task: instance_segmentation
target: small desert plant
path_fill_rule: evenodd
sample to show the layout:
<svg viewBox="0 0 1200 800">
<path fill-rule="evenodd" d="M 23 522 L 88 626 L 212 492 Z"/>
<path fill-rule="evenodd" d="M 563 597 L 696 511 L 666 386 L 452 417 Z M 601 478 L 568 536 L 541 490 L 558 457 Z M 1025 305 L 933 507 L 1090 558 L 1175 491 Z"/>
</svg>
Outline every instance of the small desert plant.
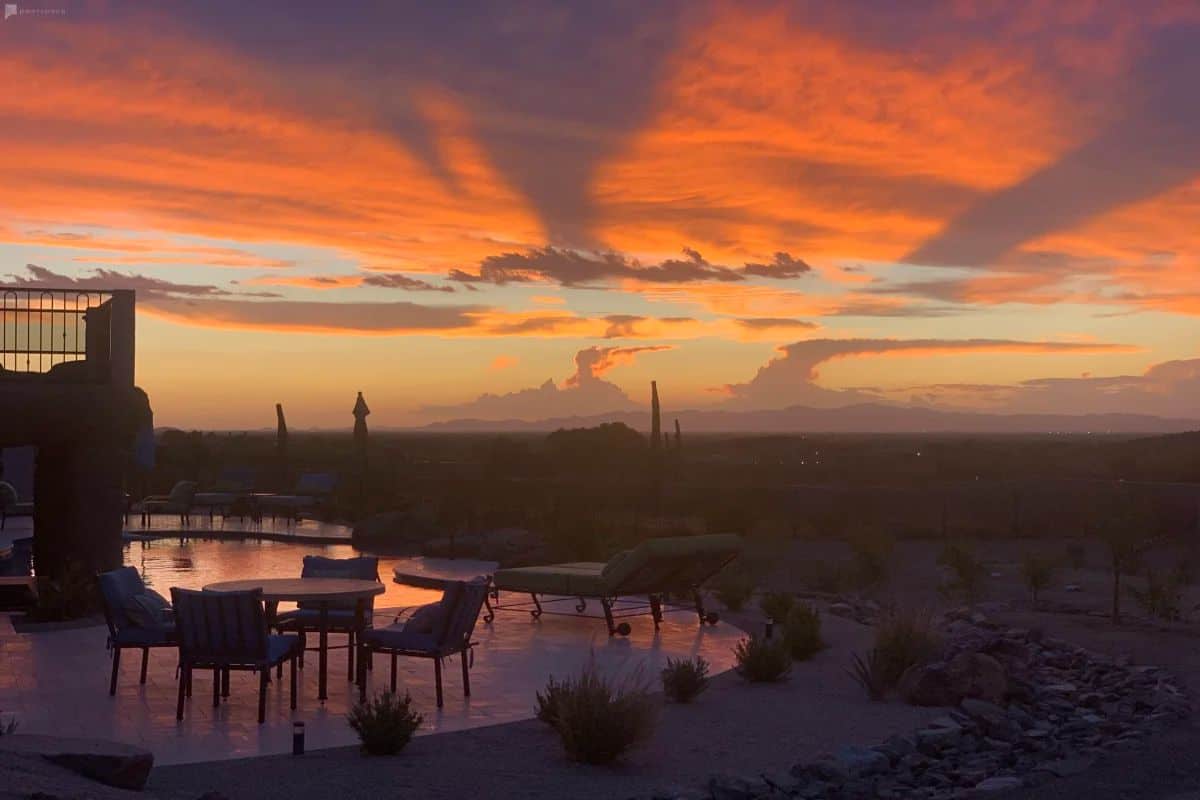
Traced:
<svg viewBox="0 0 1200 800">
<path fill-rule="evenodd" d="M 1148 529 L 1150 516 L 1142 504 L 1129 494 L 1124 493 L 1110 501 L 1108 513 L 1099 521 L 1099 537 L 1104 543 L 1108 551 L 1111 580 L 1111 618 L 1114 624 L 1120 623 L 1120 605 L 1122 576 L 1136 573 L 1143 556 L 1153 542 Z"/>
<path fill-rule="evenodd" d="M 5 721 L 3 718 L 3 712 L 0 710 L 0 735 L 6 735 L 13 734 L 16 730 L 18 726 L 18 722 L 15 718 Z"/>
<path fill-rule="evenodd" d="M 858 585 L 863 588 L 870 588 L 878 586 L 886 582 L 889 574 L 889 565 L 894 548 L 894 540 L 881 529 L 870 527 L 861 527 L 852 533 L 849 540 L 854 554 L 854 572 Z"/>
<path fill-rule="evenodd" d="M 1181 593 L 1181 585 L 1175 573 L 1161 579 L 1156 572 L 1148 569 L 1146 573 L 1146 587 L 1144 591 L 1134 586 L 1129 587 L 1129 592 L 1142 609 L 1153 617 L 1169 621 L 1180 619 Z"/>
<path fill-rule="evenodd" d="M 347 716 L 348 725 L 359 735 L 364 752 L 373 755 L 393 755 L 405 747 L 422 722 L 423 716 L 412 709 L 412 697 L 407 693 L 402 697 L 386 691 L 370 700 L 356 703 Z"/>
<path fill-rule="evenodd" d="M 600 674 L 593 663 L 589 663 L 578 675 L 547 689 L 547 696 L 553 696 L 553 725 L 560 735 L 566 753 L 572 760 L 592 764 L 611 763 L 632 747 L 648 738 L 653 731 L 657 715 L 657 707 L 639 671 L 620 683 L 615 683 Z"/>
<path fill-rule="evenodd" d="M 821 635 L 821 620 L 817 609 L 805 603 L 798 603 L 792 608 L 783 624 L 783 638 L 786 643 L 792 658 L 797 661 L 806 661 L 825 647 Z"/>
<path fill-rule="evenodd" d="M 978 598 L 986 572 L 984 567 L 969 550 L 960 545 L 952 543 L 945 546 L 938 559 L 939 564 L 949 568 L 953 574 L 952 580 L 943 586 L 943 590 L 948 593 L 961 595 L 966 602 L 972 603 Z"/>
<path fill-rule="evenodd" d="M 570 681 L 558 681 L 552 675 L 547 683 L 543 692 L 535 692 L 536 705 L 535 712 L 537 719 L 551 726 L 556 725 L 558 714 L 558 705 L 559 699 L 570 687 Z"/>
<path fill-rule="evenodd" d="M 935 656 L 940 645 L 927 615 L 910 612 L 895 611 L 880 619 L 876 627 L 874 646 L 868 658 L 873 673 L 877 673 L 883 686 L 887 689 L 895 687 L 903 674 L 910 667 L 925 663 Z"/>
<path fill-rule="evenodd" d="M 791 669 L 791 656 L 786 641 L 782 638 L 769 638 L 754 636 L 749 636 L 738 642 L 734 649 L 737 673 L 749 682 L 778 682 L 788 677 Z"/>
<path fill-rule="evenodd" d="M 1050 585 L 1057 565 L 1054 559 L 1034 553 L 1028 553 L 1023 557 L 1021 569 L 1023 579 L 1030 592 L 1033 607 L 1038 607 L 1039 593 Z"/>
<path fill-rule="evenodd" d="M 880 650 L 876 647 L 869 651 L 865 660 L 856 653 L 852 653 L 852 660 L 851 667 L 848 671 L 852 678 L 863 687 L 870 699 L 876 701 L 883 699 L 889 686 L 885 678 L 887 668 Z"/>
<path fill-rule="evenodd" d="M 817 560 L 810 563 L 810 571 L 806 583 L 815 590 L 827 594 L 839 594 L 847 587 L 850 582 L 849 569 L 841 563 L 822 560 Z"/>
<path fill-rule="evenodd" d="M 666 666 L 661 672 L 664 694 L 670 699 L 679 703 L 687 703 L 703 692 L 708 686 L 709 681 L 708 676 L 709 664 L 703 657 L 697 657 L 690 659 L 676 659 L 668 658 Z"/>
<path fill-rule="evenodd" d="M 793 594 L 786 592 L 769 592 L 762 595 L 759 601 L 760 608 L 767 617 L 777 623 L 785 622 L 795 603 L 795 598 Z"/>
<path fill-rule="evenodd" d="M 754 582 L 749 573 L 742 569 L 735 568 L 727 570 L 719 575 L 713 588 L 714 597 L 728 609 L 735 612 L 740 611 L 753 594 L 754 588 Z"/>
</svg>

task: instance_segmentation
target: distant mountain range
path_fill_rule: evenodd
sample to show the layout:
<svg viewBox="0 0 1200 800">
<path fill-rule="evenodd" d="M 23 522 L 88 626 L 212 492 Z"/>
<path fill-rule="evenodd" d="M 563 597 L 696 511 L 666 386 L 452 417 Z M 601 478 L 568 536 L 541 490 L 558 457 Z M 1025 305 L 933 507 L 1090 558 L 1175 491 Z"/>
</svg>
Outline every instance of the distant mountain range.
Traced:
<svg viewBox="0 0 1200 800">
<path fill-rule="evenodd" d="M 663 414 L 663 430 L 671 430 L 676 418 L 685 433 L 866 433 L 1135 433 L 1156 434 L 1200 430 L 1200 419 L 1176 419 L 1125 413 L 1073 415 L 1065 414 L 1011 414 L 963 412 L 873 404 L 859 404 L 836 408 L 816 408 L 797 406 L 776 410 L 745 411 L 691 410 Z M 532 421 L 514 419 L 504 420 L 457 419 L 429 424 L 423 430 L 447 432 L 524 431 L 551 431 L 561 428 L 590 427 L 606 422 L 622 422 L 638 430 L 649 430 L 650 414 L 646 411 L 552 418 Z"/>
</svg>

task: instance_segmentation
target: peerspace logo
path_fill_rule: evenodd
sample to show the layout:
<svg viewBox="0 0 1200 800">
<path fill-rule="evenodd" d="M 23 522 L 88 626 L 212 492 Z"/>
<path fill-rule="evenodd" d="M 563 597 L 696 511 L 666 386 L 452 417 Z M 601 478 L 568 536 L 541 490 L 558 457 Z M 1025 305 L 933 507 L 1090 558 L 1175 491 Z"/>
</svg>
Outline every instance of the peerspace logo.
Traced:
<svg viewBox="0 0 1200 800">
<path fill-rule="evenodd" d="M 36 17 L 60 17 L 68 15 L 67 9 L 63 8 L 21 8 L 17 3 L 5 3 L 3 17 L 5 21 L 15 17 L 31 16 Z"/>
</svg>

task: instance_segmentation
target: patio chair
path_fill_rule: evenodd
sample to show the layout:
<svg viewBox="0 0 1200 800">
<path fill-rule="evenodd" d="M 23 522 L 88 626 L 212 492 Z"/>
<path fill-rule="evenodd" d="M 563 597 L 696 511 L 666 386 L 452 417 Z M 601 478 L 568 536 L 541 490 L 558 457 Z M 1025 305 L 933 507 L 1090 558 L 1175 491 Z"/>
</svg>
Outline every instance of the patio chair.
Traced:
<svg viewBox="0 0 1200 800">
<path fill-rule="evenodd" d="M 183 720 L 185 695 L 190 695 L 193 669 L 211 669 L 213 673 L 213 707 L 219 707 L 224 683 L 227 697 L 227 675 L 230 670 L 245 670 L 257 672 L 259 676 L 258 723 L 265 722 L 266 691 L 271 667 L 281 667 L 284 661 L 290 661 L 290 708 L 295 710 L 297 686 L 296 663 L 300 650 L 300 638 L 293 634 L 273 635 L 269 633 L 261 590 L 230 592 L 193 591 L 172 587 L 171 592 L 175 609 L 180 658 L 180 676 L 177 704 L 177 720 Z"/>
<path fill-rule="evenodd" d="M 397 688 L 397 657 L 402 656 L 433 659 L 434 663 L 437 708 L 443 705 L 442 659 L 458 654 L 461 660 L 464 696 L 470 697 L 469 673 L 475 644 L 471 639 L 479 615 L 484 605 L 489 588 L 487 578 L 477 578 L 468 582 L 456 581 L 447 583 L 440 601 L 417 609 L 405 623 L 364 631 L 360 638 L 358 677 L 361 701 L 366 699 L 366 672 L 375 652 L 391 655 L 390 687 L 394 694 Z"/>
<path fill-rule="evenodd" d="M 379 581 L 378 570 L 378 558 L 365 556 L 343 559 L 309 555 L 304 557 L 301 572 L 301 578 L 337 578 Z M 327 620 L 328 632 L 347 634 L 348 667 L 347 680 L 354 680 L 354 662 L 356 641 L 361 630 L 370 626 L 374 611 L 374 598 L 369 598 L 363 618 L 357 616 L 358 600 L 353 600 L 342 604 L 332 603 L 329 608 Z M 301 664 L 303 664 L 303 653 L 308 650 L 306 633 L 319 631 L 320 611 L 317 605 L 309 603 L 299 603 L 297 609 L 277 616 L 273 622 L 280 632 L 296 632 L 301 638 Z M 340 649 L 344 646 L 334 646 L 329 649 Z"/>
<path fill-rule="evenodd" d="M 141 505 L 141 511 L 143 527 L 147 525 L 150 516 L 154 514 L 179 514 L 181 525 L 190 524 L 190 516 L 194 502 L 197 486 L 196 481 L 179 481 L 172 488 L 168 495 L 152 495 L 143 499 Z"/>
<path fill-rule="evenodd" d="M 249 467 L 230 467 L 222 470 L 218 478 L 208 490 L 196 492 L 193 499 L 193 508 L 207 510 L 210 520 L 214 518 L 217 512 L 227 514 L 240 503 L 248 503 L 248 499 L 253 493 L 257 477 L 257 471 Z"/>
<path fill-rule="evenodd" d="M 107 646 L 112 652 L 112 669 L 109 694 L 115 696 L 120 665 L 121 652 L 125 649 L 141 649 L 142 655 L 139 684 L 146 684 L 149 651 L 152 647 L 176 647 L 176 630 L 170 606 L 165 599 L 145 586 L 136 568 L 126 566 L 97 575 L 97 579 L 106 623 L 109 631 Z"/>
<path fill-rule="evenodd" d="M 537 619 L 543 614 L 571 614 L 547 609 L 548 604 L 573 601 L 575 615 L 586 616 L 587 599 L 599 599 L 609 634 L 629 635 L 630 625 L 617 619 L 650 613 L 657 629 L 663 618 L 663 610 L 685 610 L 684 606 L 670 606 L 664 602 L 664 594 L 686 592 L 692 594 L 695 612 L 702 623 L 716 624 L 718 614 L 705 611 L 700 587 L 741 553 L 742 539 L 733 533 L 648 539 L 631 550 L 618 553 L 607 562 L 579 562 L 498 570 L 492 577 L 492 590 L 485 622 L 492 622 L 495 610 L 525 610 Z M 501 590 L 528 594 L 532 601 L 500 604 Z"/>
<path fill-rule="evenodd" d="M 290 518 L 295 518 L 302 512 L 316 509 L 329 500 L 337 486 L 338 478 L 334 473 L 303 473 L 298 478 L 290 493 L 281 493 L 257 495 L 255 499 L 260 511 L 269 514 L 273 517 L 286 515 Z"/>
<path fill-rule="evenodd" d="M 21 502 L 15 487 L 8 482 L 0 480 L 0 531 L 5 529 L 8 517 L 32 517 L 34 512 L 33 502 Z"/>
</svg>

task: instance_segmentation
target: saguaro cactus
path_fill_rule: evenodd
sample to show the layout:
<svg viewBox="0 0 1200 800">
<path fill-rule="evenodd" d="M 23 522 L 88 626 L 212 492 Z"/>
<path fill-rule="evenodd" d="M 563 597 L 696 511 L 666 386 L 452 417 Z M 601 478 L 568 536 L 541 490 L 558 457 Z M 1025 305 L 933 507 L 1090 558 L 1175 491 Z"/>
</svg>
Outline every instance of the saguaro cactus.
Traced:
<svg viewBox="0 0 1200 800">
<path fill-rule="evenodd" d="M 659 449 L 662 445 L 661 416 L 659 397 L 656 381 L 651 381 L 651 409 L 652 413 L 651 442 L 652 449 Z"/>
<path fill-rule="evenodd" d="M 677 417 L 674 421 L 675 436 L 674 434 L 674 443 L 676 451 L 681 451 L 682 444 L 680 423 Z"/>
</svg>

